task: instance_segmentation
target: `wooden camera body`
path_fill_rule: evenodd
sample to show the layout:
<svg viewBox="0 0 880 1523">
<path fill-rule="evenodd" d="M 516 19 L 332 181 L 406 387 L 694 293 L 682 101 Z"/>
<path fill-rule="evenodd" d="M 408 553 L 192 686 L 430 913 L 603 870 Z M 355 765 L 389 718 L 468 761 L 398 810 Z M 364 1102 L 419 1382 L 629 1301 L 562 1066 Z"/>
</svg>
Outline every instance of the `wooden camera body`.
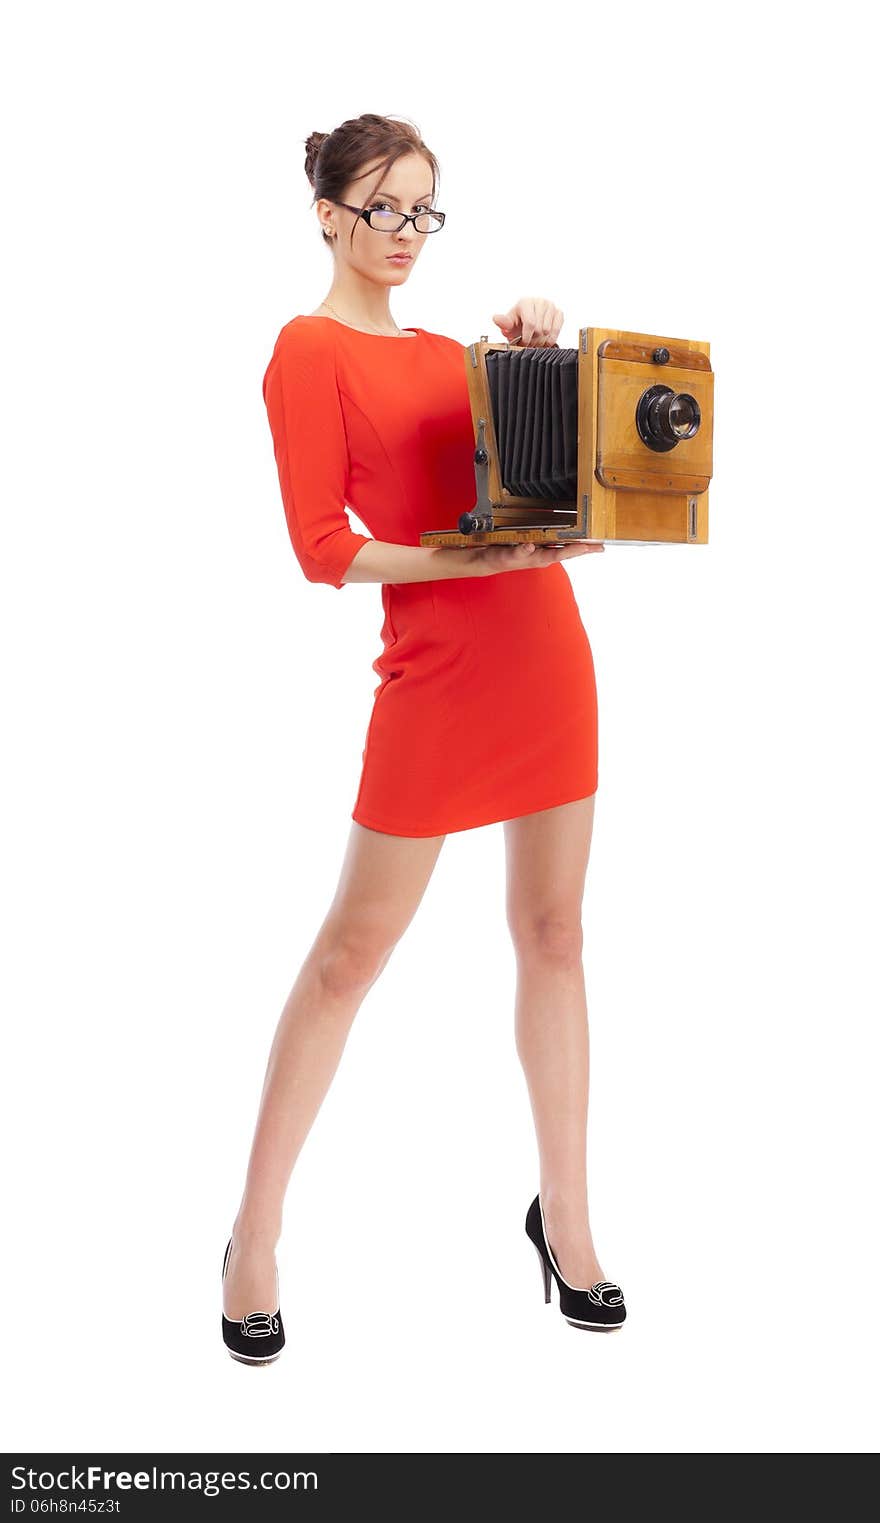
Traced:
<svg viewBox="0 0 880 1523">
<path fill-rule="evenodd" d="M 714 378 L 707 343 L 604 328 L 581 328 L 577 350 L 543 349 L 490 341 L 484 336 L 464 350 L 475 438 L 476 505 L 460 517 L 457 528 L 421 533 L 420 544 L 463 547 L 528 540 L 557 546 L 576 540 L 647 544 L 708 542 L 708 487 L 712 472 Z M 528 433 L 530 442 L 516 439 Z"/>
</svg>

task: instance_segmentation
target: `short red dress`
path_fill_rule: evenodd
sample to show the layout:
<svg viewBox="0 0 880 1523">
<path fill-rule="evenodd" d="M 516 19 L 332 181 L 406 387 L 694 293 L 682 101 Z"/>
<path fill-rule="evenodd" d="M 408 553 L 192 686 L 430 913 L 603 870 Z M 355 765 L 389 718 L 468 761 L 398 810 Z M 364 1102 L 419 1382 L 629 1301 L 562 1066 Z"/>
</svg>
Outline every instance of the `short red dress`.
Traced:
<svg viewBox="0 0 880 1523">
<path fill-rule="evenodd" d="M 521 816 L 592 795 L 598 784 L 597 695 L 591 647 L 564 564 L 541 568 L 409 583 L 382 583 L 382 652 L 371 665 L 379 678 L 362 754 L 362 770 L 351 818 L 370 829 L 406 836 L 437 836 Z M 341 588 L 343 575 L 368 536 L 352 530 L 345 505 L 352 507 L 375 540 L 417 546 L 422 531 L 456 528 L 459 514 L 475 505 L 474 438 L 462 343 L 419 327 L 403 338 L 367 333 L 325 316 L 297 315 L 281 328 L 262 383 L 287 524 L 295 554 L 307 579 Z"/>
</svg>

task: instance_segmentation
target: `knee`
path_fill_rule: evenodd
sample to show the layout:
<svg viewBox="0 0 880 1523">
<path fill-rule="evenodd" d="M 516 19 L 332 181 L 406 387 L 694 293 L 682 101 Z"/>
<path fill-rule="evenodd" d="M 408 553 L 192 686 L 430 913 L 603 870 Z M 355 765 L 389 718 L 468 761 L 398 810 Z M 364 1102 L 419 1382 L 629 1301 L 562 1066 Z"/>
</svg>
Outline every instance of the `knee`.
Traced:
<svg viewBox="0 0 880 1523">
<path fill-rule="evenodd" d="M 392 950 L 372 935 L 349 930 L 339 932 L 324 940 L 316 950 L 315 959 L 316 971 L 324 992 L 329 996 L 342 997 L 365 993 L 375 981 Z"/>
<path fill-rule="evenodd" d="M 583 951 L 583 931 L 579 912 L 570 914 L 563 911 L 548 911 L 538 914 L 527 914 L 507 917 L 516 953 L 519 958 L 563 967 L 574 967 L 581 964 Z"/>
</svg>

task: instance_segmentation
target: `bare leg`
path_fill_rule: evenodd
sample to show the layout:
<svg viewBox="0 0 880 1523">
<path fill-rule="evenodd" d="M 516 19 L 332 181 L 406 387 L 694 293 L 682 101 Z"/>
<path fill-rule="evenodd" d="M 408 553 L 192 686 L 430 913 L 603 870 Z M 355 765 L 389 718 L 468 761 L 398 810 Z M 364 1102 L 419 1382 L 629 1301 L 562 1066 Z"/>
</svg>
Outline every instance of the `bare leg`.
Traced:
<svg viewBox="0 0 880 1523">
<path fill-rule="evenodd" d="M 549 1242 L 565 1279 L 575 1286 L 586 1287 L 605 1277 L 594 1248 L 589 1224 L 586 1156 L 589 1073 L 589 1043 L 582 955 L 581 907 L 593 825 L 594 796 L 504 822 L 507 862 L 507 916 L 517 958 L 516 1027 L 517 1050 L 525 1073 L 536 1131 L 540 1165 L 540 1194 Z"/>
<path fill-rule="evenodd" d="M 413 917 L 429 881 L 445 837 L 410 838 L 373 831 L 354 821 L 335 896 L 284 1006 L 270 1052 L 242 1199 L 233 1228 L 233 1245 L 224 1285 L 223 1306 L 226 1317 L 237 1319 L 250 1310 L 275 1310 L 275 1247 L 281 1231 L 284 1196 L 292 1169 L 338 1066 L 355 1014 Z"/>
</svg>

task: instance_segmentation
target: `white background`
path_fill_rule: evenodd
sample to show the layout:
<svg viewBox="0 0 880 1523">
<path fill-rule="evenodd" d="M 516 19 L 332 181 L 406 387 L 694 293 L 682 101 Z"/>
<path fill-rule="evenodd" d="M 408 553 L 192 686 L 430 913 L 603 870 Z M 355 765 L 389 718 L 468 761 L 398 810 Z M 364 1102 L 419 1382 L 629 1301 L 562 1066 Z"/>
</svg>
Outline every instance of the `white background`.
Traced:
<svg viewBox="0 0 880 1523">
<path fill-rule="evenodd" d="M 864 10 L 852 4 L 668 8 L 490 5 L 432 10 L 176 3 L 31 5 L 9 20 L 4 64 L 3 664 L 4 1369 L 9 1450 L 810 1451 L 873 1448 L 878 1303 L 875 1204 L 877 743 L 876 247 L 868 242 L 875 88 Z M 562 344 L 585 324 L 709 340 L 717 389 L 709 547 L 611 548 L 567 564 L 594 652 L 600 705 L 600 784 L 583 919 L 592 1049 L 590 1184 L 594 1236 L 605 1272 L 624 1286 L 630 1320 L 612 1339 L 575 1332 L 548 1306 L 522 1220 L 538 1181 L 531 1117 L 513 1042 L 514 963 L 505 922 L 502 825 L 449 836 L 416 919 L 360 1011 L 332 1090 L 293 1173 L 278 1258 L 288 1345 L 278 1365 L 253 1371 L 231 1361 L 220 1340 L 220 1262 L 240 1195 L 268 1048 L 281 1007 L 333 894 L 348 834 L 381 642 L 378 585 L 334 589 L 305 582 L 289 545 L 260 385 L 279 327 L 325 295 L 331 274 L 303 168 L 305 138 L 366 110 L 407 116 L 439 157 L 446 224 L 392 304 L 395 319 L 472 341 L 521 295 L 547 295 L 566 311 Z"/>
</svg>

